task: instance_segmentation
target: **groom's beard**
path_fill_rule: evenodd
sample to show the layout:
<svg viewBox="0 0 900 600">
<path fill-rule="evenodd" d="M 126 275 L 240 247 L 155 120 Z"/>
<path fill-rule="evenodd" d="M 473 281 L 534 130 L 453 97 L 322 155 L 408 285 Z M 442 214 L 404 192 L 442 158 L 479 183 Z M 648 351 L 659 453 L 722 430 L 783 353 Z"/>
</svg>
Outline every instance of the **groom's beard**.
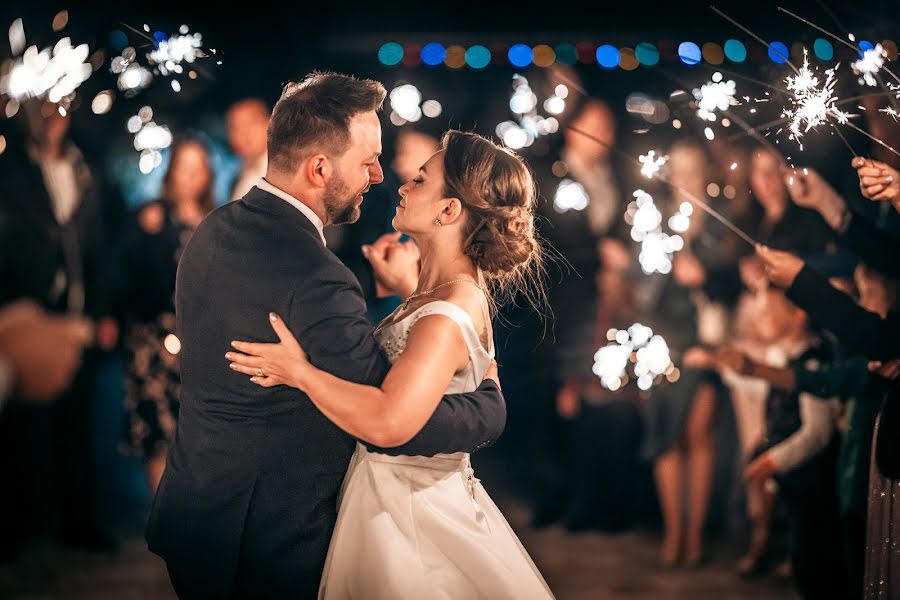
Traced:
<svg viewBox="0 0 900 600">
<path fill-rule="evenodd" d="M 352 198 L 348 198 L 352 192 L 342 177 L 336 174 L 329 180 L 324 194 L 323 203 L 329 220 L 329 224 L 334 225 L 352 223 L 358 220 L 361 214 L 360 210 L 356 203 L 356 195 L 354 194 Z"/>
</svg>

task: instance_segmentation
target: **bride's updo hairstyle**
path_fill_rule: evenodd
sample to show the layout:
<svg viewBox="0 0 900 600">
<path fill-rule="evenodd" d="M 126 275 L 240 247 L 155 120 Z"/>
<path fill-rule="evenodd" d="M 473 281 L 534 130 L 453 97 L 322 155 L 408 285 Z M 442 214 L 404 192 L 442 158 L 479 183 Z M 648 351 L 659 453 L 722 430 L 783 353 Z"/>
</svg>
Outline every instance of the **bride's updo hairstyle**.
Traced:
<svg viewBox="0 0 900 600">
<path fill-rule="evenodd" d="M 536 186 L 530 169 L 516 153 L 474 133 L 450 130 L 442 138 L 445 196 L 458 198 L 468 213 L 463 232 L 463 251 L 483 273 L 493 300 L 501 303 L 523 297 L 542 314 L 546 304 L 543 282 L 543 266 L 541 245 L 535 230 Z"/>
</svg>

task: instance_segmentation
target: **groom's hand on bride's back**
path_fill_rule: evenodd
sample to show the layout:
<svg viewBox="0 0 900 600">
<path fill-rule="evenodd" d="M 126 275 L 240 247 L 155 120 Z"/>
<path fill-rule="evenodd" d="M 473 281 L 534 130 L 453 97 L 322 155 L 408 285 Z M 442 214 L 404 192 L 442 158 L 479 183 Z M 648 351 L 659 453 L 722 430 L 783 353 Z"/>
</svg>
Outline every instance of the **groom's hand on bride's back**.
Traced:
<svg viewBox="0 0 900 600">
<path fill-rule="evenodd" d="M 405 298 L 414 292 L 417 285 L 420 266 L 420 257 L 419 250 L 414 241 L 400 242 L 401 233 L 395 232 L 382 235 L 374 244 L 362 246 L 362 253 L 372 266 L 376 281 L 376 296 L 383 297 L 397 295 Z"/>
</svg>

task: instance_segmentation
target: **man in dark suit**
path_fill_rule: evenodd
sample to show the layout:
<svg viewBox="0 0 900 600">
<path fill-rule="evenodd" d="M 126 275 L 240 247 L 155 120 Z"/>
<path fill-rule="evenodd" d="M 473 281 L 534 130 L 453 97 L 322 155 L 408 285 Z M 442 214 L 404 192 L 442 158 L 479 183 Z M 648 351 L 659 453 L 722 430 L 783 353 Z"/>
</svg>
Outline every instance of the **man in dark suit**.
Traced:
<svg viewBox="0 0 900 600">
<path fill-rule="evenodd" d="M 298 84 L 288 84 L 273 112 L 268 139 L 269 167 L 265 178 L 243 198 L 212 213 L 195 233 L 182 258 L 177 278 L 176 305 L 181 352 L 183 394 L 176 437 L 146 530 L 150 549 L 165 558 L 175 589 L 182 598 L 310 598 L 316 594 L 336 515 L 336 499 L 356 442 L 327 420 L 301 392 L 282 386 L 264 389 L 229 368 L 223 355 L 233 339 L 275 341 L 266 316 L 272 310 L 283 316 L 316 365 L 339 377 L 362 384 L 379 385 L 390 365 L 375 342 L 360 287 L 351 272 L 325 247 L 322 225 L 350 222 L 359 217 L 363 193 L 383 179 L 379 162 L 381 130 L 377 115 L 386 93 L 380 83 L 334 74 L 313 74 Z M 397 454 L 430 455 L 440 452 L 473 451 L 492 443 L 505 425 L 505 403 L 495 383 L 488 380 L 475 393 L 445 397 L 424 429 L 406 445 L 389 450 Z"/>
</svg>

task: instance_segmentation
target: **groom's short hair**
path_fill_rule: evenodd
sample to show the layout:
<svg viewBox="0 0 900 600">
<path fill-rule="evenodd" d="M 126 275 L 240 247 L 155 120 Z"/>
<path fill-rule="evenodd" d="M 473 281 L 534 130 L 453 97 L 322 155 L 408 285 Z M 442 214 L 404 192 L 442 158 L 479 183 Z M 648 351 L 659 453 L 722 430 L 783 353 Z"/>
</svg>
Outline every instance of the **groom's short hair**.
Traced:
<svg viewBox="0 0 900 600">
<path fill-rule="evenodd" d="M 268 129 L 268 162 L 279 170 L 292 171 L 297 167 L 299 161 L 314 153 L 322 153 L 333 156 L 343 156 L 350 144 L 349 120 L 355 115 L 364 112 L 380 110 L 386 95 L 385 87 L 379 82 L 331 72 L 312 72 L 301 81 L 285 83 L 281 97 L 273 109 Z"/>
</svg>

